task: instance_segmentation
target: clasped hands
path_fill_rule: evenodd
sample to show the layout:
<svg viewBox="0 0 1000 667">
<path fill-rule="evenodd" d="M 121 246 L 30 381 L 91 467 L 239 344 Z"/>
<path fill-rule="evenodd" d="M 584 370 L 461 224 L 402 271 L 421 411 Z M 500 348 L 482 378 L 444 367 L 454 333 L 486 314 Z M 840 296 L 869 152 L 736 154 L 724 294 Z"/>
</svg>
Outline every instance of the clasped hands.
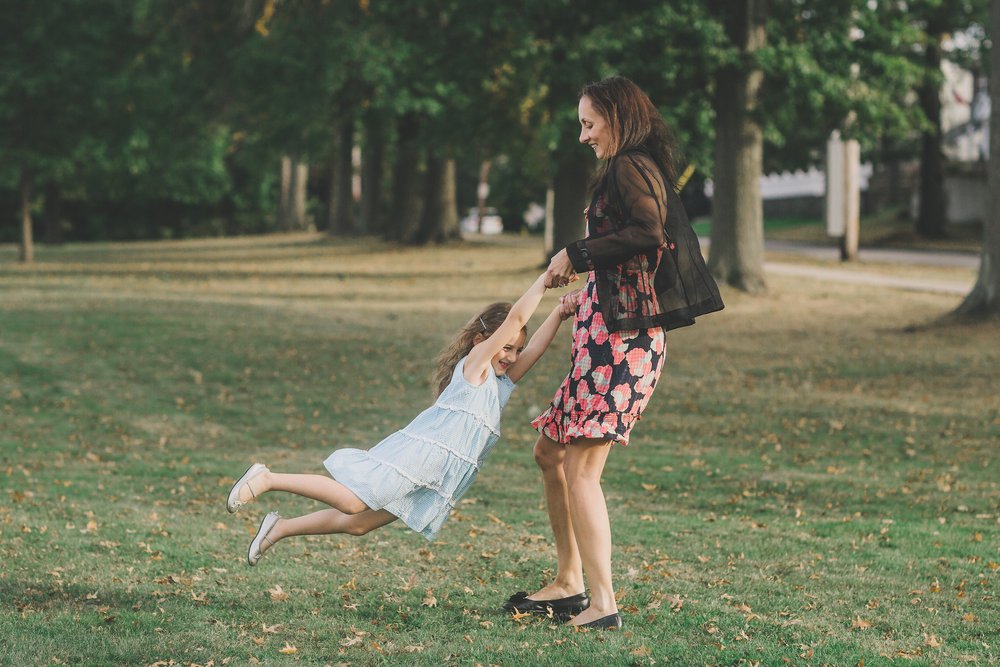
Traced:
<svg viewBox="0 0 1000 667">
<path fill-rule="evenodd" d="M 564 287 L 580 278 L 574 270 L 565 250 L 561 251 L 553 256 L 544 275 L 545 287 L 549 288 Z M 564 320 L 574 315 L 582 297 L 582 290 L 578 289 L 560 296 L 559 313 L 560 319 Z"/>
<path fill-rule="evenodd" d="M 562 249 L 551 258 L 550 263 L 545 273 L 545 287 L 549 289 L 559 287 L 564 287 L 570 283 L 576 281 L 578 277 L 574 269 L 565 249 Z"/>
</svg>

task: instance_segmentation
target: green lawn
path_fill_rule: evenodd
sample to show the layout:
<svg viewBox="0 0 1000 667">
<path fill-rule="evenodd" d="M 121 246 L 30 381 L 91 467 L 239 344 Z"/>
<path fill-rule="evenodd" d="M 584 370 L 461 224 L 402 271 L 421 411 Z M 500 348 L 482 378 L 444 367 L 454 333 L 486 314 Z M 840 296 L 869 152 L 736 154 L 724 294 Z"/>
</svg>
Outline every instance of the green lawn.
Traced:
<svg viewBox="0 0 1000 667">
<path fill-rule="evenodd" d="M 432 400 L 427 381 L 434 356 L 455 328 L 488 301 L 515 298 L 532 281 L 542 256 L 537 239 L 522 238 L 423 250 L 305 236 L 40 248 L 34 268 L 18 266 L 10 246 L 0 252 L 0 665 L 336 664 L 365 665 L 991 665 L 1000 660 L 1000 469 L 999 326 L 918 327 L 957 305 L 954 297 L 772 276 L 766 297 L 725 291 L 727 310 L 669 335 L 666 373 L 629 446 L 613 451 L 604 479 L 613 525 L 615 582 L 627 625 L 622 633 L 576 632 L 542 619 L 514 619 L 497 609 L 510 593 L 539 586 L 552 573 L 553 555 L 528 422 L 546 404 L 568 366 L 568 327 L 510 400 L 500 446 L 434 544 L 395 524 L 362 538 L 319 537 L 282 542 L 253 570 L 244 563 L 246 546 L 265 510 L 300 514 L 316 505 L 276 493 L 231 516 L 223 505 L 233 478 L 258 459 L 281 471 L 316 471 L 332 448 L 369 445 L 404 424 Z"/>
</svg>

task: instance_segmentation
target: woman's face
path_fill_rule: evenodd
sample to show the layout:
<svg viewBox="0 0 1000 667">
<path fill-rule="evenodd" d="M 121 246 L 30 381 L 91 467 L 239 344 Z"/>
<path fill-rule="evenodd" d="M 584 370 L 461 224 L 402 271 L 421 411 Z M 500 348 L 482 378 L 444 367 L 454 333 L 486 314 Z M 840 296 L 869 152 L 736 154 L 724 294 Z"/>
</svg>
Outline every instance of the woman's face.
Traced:
<svg viewBox="0 0 1000 667">
<path fill-rule="evenodd" d="M 578 112 L 581 129 L 579 139 L 581 143 L 590 145 L 599 159 L 605 159 L 609 157 L 612 146 L 612 131 L 607 119 L 594 108 L 588 96 L 582 96 L 579 102 Z"/>
</svg>

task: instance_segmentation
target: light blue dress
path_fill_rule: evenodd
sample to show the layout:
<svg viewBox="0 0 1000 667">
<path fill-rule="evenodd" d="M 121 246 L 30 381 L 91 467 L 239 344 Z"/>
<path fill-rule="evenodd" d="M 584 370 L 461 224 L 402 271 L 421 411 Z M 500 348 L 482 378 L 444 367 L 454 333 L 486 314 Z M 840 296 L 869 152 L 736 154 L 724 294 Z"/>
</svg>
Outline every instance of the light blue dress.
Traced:
<svg viewBox="0 0 1000 667">
<path fill-rule="evenodd" d="M 500 415 L 516 385 L 508 378 L 490 373 L 481 386 L 473 386 L 463 376 L 465 357 L 457 363 L 450 382 L 432 406 L 421 413 L 407 426 L 389 436 L 367 451 L 350 448 L 335 450 L 323 463 L 332 477 L 349 488 L 371 509 L 386 509 L 413 529 L 432 541 L 448 517 L 453 507 L 474 481 L 481 466 L 499 438 Z"/>
</svg>

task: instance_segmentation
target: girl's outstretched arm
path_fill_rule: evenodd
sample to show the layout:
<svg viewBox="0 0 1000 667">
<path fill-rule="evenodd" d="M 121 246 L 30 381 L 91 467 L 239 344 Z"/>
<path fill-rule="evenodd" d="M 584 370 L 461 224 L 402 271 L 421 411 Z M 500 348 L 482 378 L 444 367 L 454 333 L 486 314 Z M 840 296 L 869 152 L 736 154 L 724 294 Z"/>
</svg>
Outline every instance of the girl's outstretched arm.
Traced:
<svg viewBox="0 0 1000 667">
<path fill-rule="evenodd" d="M 575 292 L 565 295 L 559 304 L 553 310 L 531 338 L 528 344 L 518 357 L 516 361 L 508 370 L 506 375 L 516 384 L 534 365 L 546 351 L 554 338 L 562 322 L 575 313 L 580 299 L 580 289 Z"/>
<path fill-rule="evenodd" d="M 504 321 L 493 334 L 473 347 L 466 360 L 464 370 L 465 379 L 475 386 L 485 380 L 487 371 L 492 372 L 491 359 L 505 347 L 524 327 L 538 306 L 545 291 L 545 274 L 542 274 L 513 305 Z"/>
</svg>

